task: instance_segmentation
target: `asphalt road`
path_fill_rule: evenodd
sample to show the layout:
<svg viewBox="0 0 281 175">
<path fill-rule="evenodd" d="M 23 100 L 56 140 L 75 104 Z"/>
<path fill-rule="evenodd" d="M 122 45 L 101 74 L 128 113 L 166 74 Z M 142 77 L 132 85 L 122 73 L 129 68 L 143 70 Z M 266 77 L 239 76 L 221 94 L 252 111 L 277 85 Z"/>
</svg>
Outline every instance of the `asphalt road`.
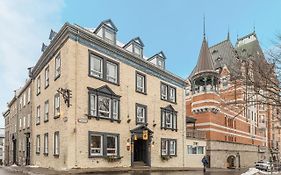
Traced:
<svg viewBox="0 0 281 175">
<path fill-rule="evenodd" d="M 12 172 L 9 171 L 0 167 L 0 175 L 20 175 L 18 173 Z"/>
</svg>

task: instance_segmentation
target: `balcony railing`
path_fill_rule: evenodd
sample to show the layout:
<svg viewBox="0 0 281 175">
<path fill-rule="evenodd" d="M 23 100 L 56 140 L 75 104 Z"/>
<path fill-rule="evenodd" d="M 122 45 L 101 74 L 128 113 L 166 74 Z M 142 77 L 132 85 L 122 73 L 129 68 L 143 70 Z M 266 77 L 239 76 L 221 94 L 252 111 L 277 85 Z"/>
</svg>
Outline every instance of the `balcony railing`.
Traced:
<svg viewBox="0 0 281 175">
<path fill-rule="evenodd" d="M 186 133 L 186 137 L 189 138 L 204 139 L 206 139 L 206 132 L 194 129 L 187 129 Z"/>
</svg>

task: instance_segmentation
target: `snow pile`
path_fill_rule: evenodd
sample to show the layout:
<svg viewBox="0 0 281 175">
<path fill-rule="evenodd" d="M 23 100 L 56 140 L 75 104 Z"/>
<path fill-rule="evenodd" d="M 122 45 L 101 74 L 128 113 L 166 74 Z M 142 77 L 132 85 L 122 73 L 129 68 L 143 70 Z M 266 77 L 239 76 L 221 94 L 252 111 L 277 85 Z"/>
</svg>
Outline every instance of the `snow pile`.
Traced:
<svg viewBox="0 0 281 175">
<path fill-rule="evenodd" d="M 241 174 L 242 175 L 254 175 L 259 172 L 261 171 L 255 168 L 248 168 L 250 169 L 246 172 Z"/>
<path fill-rule="evenodd" d="M 259 170 L 255 168 L 248 168 L 250 169 L 246 172 L 241 174 L 242 175 L 256 175 L 258 172 L 258 174 L 262 174 L 266 175 L 271 173 L 272 172 L 267 172 Z M 273 172 L 272 174 L 277 174 L 281 174 L 280 172 Z"/>
</svg>

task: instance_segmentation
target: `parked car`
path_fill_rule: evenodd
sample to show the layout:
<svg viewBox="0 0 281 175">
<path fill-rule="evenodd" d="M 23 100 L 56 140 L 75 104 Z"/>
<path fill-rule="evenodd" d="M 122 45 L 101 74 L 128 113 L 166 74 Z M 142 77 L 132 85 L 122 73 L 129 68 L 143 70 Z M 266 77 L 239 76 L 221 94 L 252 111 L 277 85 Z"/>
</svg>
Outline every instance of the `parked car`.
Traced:
<svg viewBox="0 0 281 175">
<path fill-rule="evenodd" d="M 272 169 L 270 168 L 274 166 L 270 164 L 270 162 L 264 160 L 260 160 L 262 161 L 255 162 L 255 168 L 259 169 L 260 170 L 269 171 Z"/>
</svg>

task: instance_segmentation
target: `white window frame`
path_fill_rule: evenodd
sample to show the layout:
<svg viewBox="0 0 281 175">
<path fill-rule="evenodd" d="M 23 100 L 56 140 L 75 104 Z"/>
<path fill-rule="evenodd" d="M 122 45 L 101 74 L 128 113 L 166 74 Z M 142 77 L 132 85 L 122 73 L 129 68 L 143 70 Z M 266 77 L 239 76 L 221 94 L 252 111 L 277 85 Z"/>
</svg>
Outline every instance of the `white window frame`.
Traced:
<svg viewBox="0 0 281 175">
<path fill-rule="evenodd" d="M 46 67 L 45 72 L 45 88 L 49 86 L 49 67 L 50 66 Z"/>
<path fill-rule="evenodd" d="M 107 81 L 114 83 L 117 83 L 118 81 L 118 65 L 109 61 L 107 61 L 106 64 L 107 75 L 106 77 Z M 114 67 L 115 67 L 114 75 L 115 74 L 114 76 L 109 75 L 109 67 L 110 67 L 109 65 L 113 66 Z"/>
<path fill-rule="evenodd" d="M 98 109 L 99 115 L 98 113 L 99 117 L 104 118 L 111 118 L 111 101 L 112 99 L 108 97 L 104 96 L 98 96 Z M 101 111 L 100 107 L 102 100 L 99 99 L 101 98 L 105 98 L 109 100 L 109 104 L 108 111 L 102 110 Z M 103 113 L 109 114 L 108 115 L 108 117 L 104 115 L 100 115 Z"/>
<path fill-rule="evenodd" d="M 112 104 L 113 104 L 112 109 L 112 118 L 116 120 L 118 120 L 119 116 L 118 117 L 119 113 L 119 101 L 115 99 L 113 99 Z"/>
<path fill-rule="evenodd" d="M 38 106 L 37 106 L 36 110 L 37 108 L 36 113 L 36 124 L 40 124 L 40 105 Z"/>
<path fill-rule="evenodd" d="M 48 133 L 45 133 L 44 136 L 44 154 L 48 154 L 48 151 L 49 139 Z"/>
<path fill-rule="evenodd" d="M 95 116 L 97 116 L 97 95 L 93 94 L 90 94 L 90 115 Z"/>
<path fill-rule="evenodd" d="M 161 84 L 161 99 L 166 100 L 168 100 L 168 86 L 165 84 Z"/>
<path fill-rule="evenodd" d="M 40 154 L 40 135 L 37 135 L 36 138 L 36 154 Z"/>
<path fill-rule="evenodd" d="M 21 130 L 22 124 L 22 119 L 23 118 L 19 117 L 19 130 Z"/>
<path fill-rule="evenodd" d="M 107 156 L 116 156 L 117 154 L 118 149 L 118 145 L 117 140 L 118 142 L 118 137 L 115 135 L 106 135 L 106 139 L 109 137 L 111 137 L 115 139 L 115 148 L 108 148 L 107 146 L 109 145 L 106 145 L 106 151 Z M 114 153 L 108 153 L 108 151 L 112 151 L 113 150 L 116 152 Z"/>
<path fill-rule="evenodd" d="M 139 73 L 136 73 L 136 90 L 139 92 L 145 93 L 145 82 L 146 84 L 145 80 L 145 76 Z M 138 81 L 139 79 L 140 81 L 141 82 Z"/>
<path fill-rule="evenodd" d="M 176 97 L 174 96 L 176 96 L 176 92 L 175 88 L 171 87 L 169 89 L 170 93 L 169 91 L 169 100 L 173 102 L 175 102 Z"/>
<path fill-rule="evenodd" d="M 146 123 L 146 107 L 145 107 L 141 105 L 138 105 L 137 103 L 136 108 L 137 108 L 136 111 L 136 119 L 137 121 L 136 122 L 137 124 L 141 124 Z M 139 113 L 139 111 L 140 110 L 143 112 Z M 142 116 L 140 115 L 138 114 L 142 114 Z"/>
<path fill-rule="evenodd" d="M 45 100 L 44 107 L 44 121 L 48 121 L 49 119 L 49 100 L 47 100 L 46 102 Z"/>
<path fill-rule="evenodd" d="M 57 79 L 61 74 L 61 57 L 59 53 L 55 58 L 55 79 Z"/>
<path fill-rule="evenodd" d="M 90 156 L 102 156 L 103 154 L 103 135 L 97 134 L 91 134 L 90 137 L 91 141 L 90 139 Z M 100 148 L 91 146 L 92 142 L 92 137 L 100 137 Z M 96 150 L 100 152 L 101 153 L 95 153 L 91 152 L 93 151 Z"/>
<path fill-rule="evenodd" d="M 27 117 L 23 116 L 23 129 L 25 129 L 26 123 L 26 118 Z"/>
<path fill-rule="evenodd" d="M 60 116 L 60 109 L 61 111 L 60 106 L 60 95 L 58 92 L 56 95 L 55 93 L 54 100 L 54 116 L 56 117 Z"/>
<path fill-rule="evenodd" d="M 170 140 L 169 143 L 170 144 L 169 147 L 169 154 L 172 156 L 176 155 L 176 140 Z"/>
<path fill-rule="evenodd" d="M 57 156 L 60 154 L 60 148 L 59 150 L 60 146 L 60 136 L 58 131 L 54 133 L 54 155 Z"/>
<path fill-rule="evenodd" d="M 90 75 L 96 77 L 100 78 L 101 80 L 103 77 L 103 60 L 102 58 L 97 56 L 93 54 L 90 54 Z M 95 59 L 99 60 L 100 64 L 100 71 L 96 70 L 95 69 L 95 64 L 94 59 Z"/>
<path fill-rule="evenodd" d="M 169 144 L 168 140 L 162 140 L 161 143 L 161 155 L 165 156 L 168 155 L 168 142 Z M 166 145 L 165 146 L 165 147 L 162 146 Z"/>
<path fill-rule="evenodd" d="M 37 81 L 37 94 L 38 96 L 41 92 L 41 78 L 42 77 L 38 76 Z"/>
</svg>

